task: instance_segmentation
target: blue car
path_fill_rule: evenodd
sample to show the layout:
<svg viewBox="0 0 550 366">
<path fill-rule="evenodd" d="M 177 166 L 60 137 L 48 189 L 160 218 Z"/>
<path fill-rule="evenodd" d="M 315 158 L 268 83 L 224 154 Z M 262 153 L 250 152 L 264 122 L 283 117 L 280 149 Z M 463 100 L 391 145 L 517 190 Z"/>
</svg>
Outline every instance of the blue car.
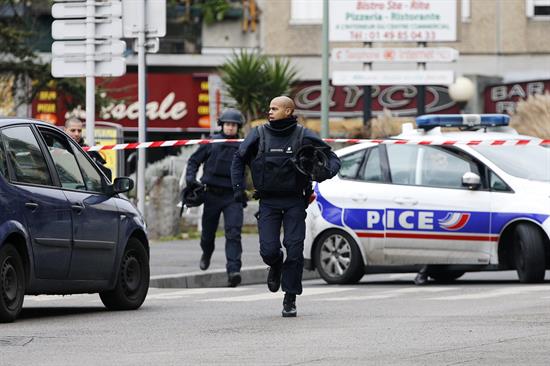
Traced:
<svg viewBox="0 0 550 366">
<path fill-rule="evenodd" d="M 149 285 L 149 246 L 143 216 L 121 193 L 133 189 L 133 181 L 125 177 L 117 178 L 111 184 L 82 148 L 66 134 L 50 124 L 28 119 L 0 119 L 0 322 L 14 322 L 22 308 L 24 295 L 55 294 L 99 293 L 101 300 L 109 310 L 127 310 L 139 308 L 146 297 Z"/>
</svg>

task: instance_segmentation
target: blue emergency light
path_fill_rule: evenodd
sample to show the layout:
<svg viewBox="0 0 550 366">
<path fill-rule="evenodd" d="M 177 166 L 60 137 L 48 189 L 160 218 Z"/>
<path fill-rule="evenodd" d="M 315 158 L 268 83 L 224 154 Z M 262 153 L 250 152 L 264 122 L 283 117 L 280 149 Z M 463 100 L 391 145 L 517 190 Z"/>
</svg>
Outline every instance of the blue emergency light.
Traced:
<svg viewBox="0 0 550 366">
<path fill-rule="evenodd" d="M 416 124 L 419 129 L 431 129 L 437 127 L 454 127 L 470 129 L 473 128 L 494 127 L 501 126 L 508 126 L 510 118 L 508 115 L 502 114 L 443 114 L 439 115 L 424 115 L 416 118 Z"/>
</svg>

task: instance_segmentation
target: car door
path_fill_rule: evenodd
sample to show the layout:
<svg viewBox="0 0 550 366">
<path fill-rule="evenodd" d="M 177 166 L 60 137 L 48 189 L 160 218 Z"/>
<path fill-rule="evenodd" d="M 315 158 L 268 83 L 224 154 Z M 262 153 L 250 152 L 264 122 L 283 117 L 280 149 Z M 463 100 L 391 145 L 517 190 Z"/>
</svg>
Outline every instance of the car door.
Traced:
<svg viewBox="0 0 550 366">
<path fill-rule="evenodd" d="M 385 231 L 383 222 L 384 214 L 384 204 L 383 200 L 386 187 L 385 180 L 380 161 L 380 146 L 372 146 L 340 157 L 342 165 L 337 179 L 324 182 L 320 190 L 321 195 L 325 191 L 330 193 L 330 197 L 326 197 L 329 202 L 342 209 L 341 224 L 356 234 L 360 241 L 368 264 L 379 264 L 383 257 Z"/>
<path fill-rule="evenodd" d="M 391 199 L 386 210 L 386 238 L 384 252 L 385 259 L 388 264 L 452 264 L 485 264 L 489 262 L 491 250 L 497 237 L 490 234 L 491 216 L 491 194 L 485 185 L 472 191 L 462 185 L 462 177 L 465 172 L 480 174 L 480 164 L 463 152 L 434 146 L 410 145 L 387 145 L 388 162 L 393 186 Z"/>
<path fill-rule="evenodd" d="M 106 193 L 107 183 L 97 168 L 85 154 L 77 148 L 74 142 L 64 135 L 50 128 L 40 127 L 39 130 L 48 148 L 64 193 L 70 204 L 72 216 L 73 236 L 73 244 L 69 278 L 73 280 L 106 280 L 111 278 L 114 265 L 119 226 L 119 214 L 114 198 Z"/>
<path fill-rule="evenodd" d="M 15 194 L 13 198 L 17 210 L 24 213 L 26 227 L 30 237 L 34 262 L 34 271 L 37 278 L 44 279 L 67 279 L 70 264 L 72 232 L 71 219 L 71 208 L 67 199 L 52 177 L 37 138 L 28 124 L 1 129 L 2 141 L 7 156 L 10 181 L 13 185 Z"/>
</svg>

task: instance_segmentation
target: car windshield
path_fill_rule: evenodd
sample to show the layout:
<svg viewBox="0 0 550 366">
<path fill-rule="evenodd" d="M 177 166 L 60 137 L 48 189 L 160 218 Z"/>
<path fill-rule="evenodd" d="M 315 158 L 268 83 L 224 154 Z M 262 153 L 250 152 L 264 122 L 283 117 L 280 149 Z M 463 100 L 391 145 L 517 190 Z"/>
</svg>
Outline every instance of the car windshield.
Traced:
<svg viewBox="0 0 550 366">
<path fill-rule="evenodd" d="M 550 182 L 550 149 L 541 145 L 537 146 L 475 146 L 473 148 L 485 156 L 508 174 L 521 178 L 538 181 Z"/>
</svg>

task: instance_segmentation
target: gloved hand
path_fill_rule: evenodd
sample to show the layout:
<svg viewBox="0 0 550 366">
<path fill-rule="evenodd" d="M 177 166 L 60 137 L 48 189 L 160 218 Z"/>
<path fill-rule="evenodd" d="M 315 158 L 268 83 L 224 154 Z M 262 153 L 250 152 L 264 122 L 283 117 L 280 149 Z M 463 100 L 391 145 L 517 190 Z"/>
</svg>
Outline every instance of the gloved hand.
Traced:
<svg viewBox="0 0 550 366">
<path fill-rule="evenodd" d="M 243 190 L 238 190 L 234 191 L 234 200 L 237 202 L 243 203 L 243 208 L 244 206 L 245 208 L 244 204 L 246 204 L 248 200 L 248 198 L 246 192 Z"/>
</svg>

